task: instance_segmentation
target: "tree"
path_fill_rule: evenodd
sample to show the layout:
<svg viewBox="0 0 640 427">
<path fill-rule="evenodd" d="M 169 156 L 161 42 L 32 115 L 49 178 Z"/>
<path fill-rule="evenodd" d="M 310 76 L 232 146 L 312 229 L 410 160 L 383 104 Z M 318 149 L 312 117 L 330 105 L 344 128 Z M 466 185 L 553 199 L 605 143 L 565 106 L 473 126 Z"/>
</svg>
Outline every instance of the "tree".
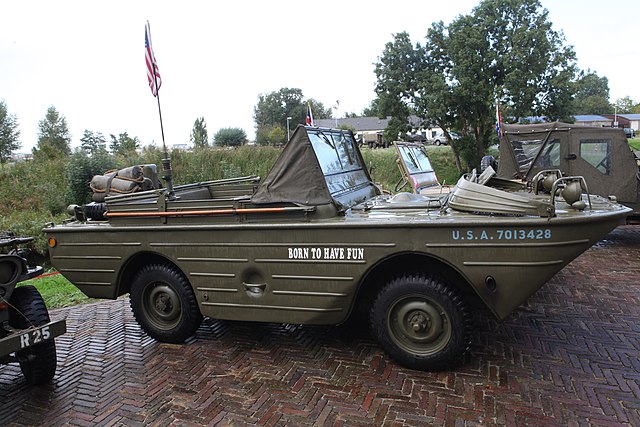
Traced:
<svg viewBox="0 0 640 427">
<path fill-rule="evenodd" d="M 545 115 L 552 119 L 570 117 L 573 92 L 572 82 L 575 76 L 575 54 L 570 46 L 565 46 L 562 35 L 552 30 L 546 9 L 542 8 L 538 0 L 483 0 L 469 15 L 459 16 L 448 27 L 442 22 L 434 23 L 428 31 L 424 47 L 418 43 L 413 47 L 407 33 L 395 34 L 393 43 L 388 43 L 376 65 L 377 84 L 376 90 L 383 113 L 389 113 L 401 123 L 407 123 L 404 119 L 412 110 L 430 124 L 436 124 L 446 132 L 456 129 L 462 137 L 452 141 L 452 147 L 458 159 L 463 158 L 469 168 L 477 166 L 488 145 L 494 140 L 496 99 L 503 107 L 503 117 L 509 117 L 513 120 L 530 115 Z"/>
<path fill-rule="evenodd" d="M 19 139 L 20 133 L 17 121 L 15 114 L 9 114 L 5 101 L 0 101 L 0 163 L 4 164 L 10 157 L 12 152 L 21 146 Z"/>
<path fill-rule="evenodd" d="M 80 138 L 82 150 L 89 155 L 92 155 L 98 152 L 106 152 L 106 140 L 104 136 L 101 132 L 93 132 L 85 129 L 82 138 Z"/>
<path fill-rule="evenodd" d="M 368 107 L 364 108 L 362 112 L 362 116 L 367 117 L 377 117 L 382 118 L 385 116 L 384 115 L 380 113 L 380 108 L 379 106 L 380 102 L 379 98 L 375 98 L 375 99 L 371 101 Z"/>
<path fill-rule="evenodd" d="M 63 156 L 68 156 L 71 152 L 70 144 L 71 138 L 68 128 L 66 118 L 56 110 L 54 106 L 50 106 L 47 111 L 45 118 L 40 121 L 38 125 L 38 138 L 37 147 L 33 149 L 34 156 L 42 156 L 46 158 L 53 158 Z"/>
<path fill-rule="evenodd" d="M 634 109 L 638 104 L 628 96 L 616 100 L 615 104 L 618 114 L 630 114 L 634 112 Z"/>
<path fill-rule="evenodd" d="M 110 147 L 112 154 L 127 155 L 133 153 L 140 147 L 140 140 L 136 137 L 131 138 L 127 132 L 122 132 L 116 137 L 114 134 L 110 134 L 110 140 L 111 138 Z"/>
<path fill-rule="evenodd" d="M 607 114 L 613 112 L 613 108 L 609 101 L 609 89 L 607 77 L 599 77 L 594 71 L 588 70 L 579 73 L 575 83 L 575 96 L 573 102 L 573 114 Z"/>
<path fill-rule="evenodd" d="M 243 129 L 237 128 L 221 128 L 214 136 L 214 144 L 218 146 L 232 146 L 230 147 L 240 146 L 246 143 L 247 139 L 246 133 Z"/>
<path fill-rule="evenodd" d="M 403 134 L 410 130 L 408 119 L 413 111 L 414 103 L 413 95 L 417 86 L 415 80 L 422 61 L 419 45 L 414 49 L 408 33 L 404 32 L 395 35 L 394 41 L 386 44 L 381 57 L 375 67 L 375 72 L 378 79 L 375 90 L 378 97 L 378 113 L 383 116 L 392 116 L 384 133 L 384 141 L 392 141 L 397 139 L 399 134 Z"/>
<path fill-rule="evenodd" d="M 305 101 L 302 91 L 296 88 L 283 88 L 279 90 L 265 95 L 259 95 L 258 102 L 254 109 L 254 121 L 256 125 L 256 134 L 260 133 L 264 135 L 263 128 L 267 129 L 267 134 L 274 127 L 284 127 L 286 135 L 286 127 L 288 121 L 292 128 L 299 124 L 306 124 L 307 104 L 309 104 L 315 119 L 331 118 L 331 108 L 325 108 L 322 103 L 311 98 Z M 291 120 L 287 121 L 287 117 L 291 117 Z"/>
<path fill-rule="evenodd" d="M 203 116 L 195 120 L 193 128 L 190 137 L 190 141 L 196 149 L 201 148 L 208 148 L 208 136 L 206 124 Z"/>
<path fill-rule="evenodd" d="M 268 126 L 263 126 L 256 131 L 256 144 L 263 146 L 273 145 L 272 146 L 284 145 L 287 141 L 286 142 L 287 133 L 284 127 L 277 125 L 272 126 L 266 125 Z"/>
</svg>

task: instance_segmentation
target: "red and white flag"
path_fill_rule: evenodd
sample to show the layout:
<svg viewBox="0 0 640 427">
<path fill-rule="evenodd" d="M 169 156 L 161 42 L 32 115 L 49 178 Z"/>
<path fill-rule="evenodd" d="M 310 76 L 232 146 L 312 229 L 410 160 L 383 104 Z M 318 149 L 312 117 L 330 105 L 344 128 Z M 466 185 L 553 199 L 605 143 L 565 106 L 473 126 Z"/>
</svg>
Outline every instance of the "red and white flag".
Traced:
<svg viewBox="0 0 640 427">
<path fill-rule="evenodd" d="M 315 126 L 311 109 L 309 102 L 307 106 L 306 125 L 309 126 Z"/>
<path fill-rule="evenodd" d="M 151 91 L 154 97 L 156 97 L 162 82 L 158 67 L 153 51 L 151 42 L 150 29 L 148 21 L 145 27 L 145 54 L 148 80 Z"/>
</svg>

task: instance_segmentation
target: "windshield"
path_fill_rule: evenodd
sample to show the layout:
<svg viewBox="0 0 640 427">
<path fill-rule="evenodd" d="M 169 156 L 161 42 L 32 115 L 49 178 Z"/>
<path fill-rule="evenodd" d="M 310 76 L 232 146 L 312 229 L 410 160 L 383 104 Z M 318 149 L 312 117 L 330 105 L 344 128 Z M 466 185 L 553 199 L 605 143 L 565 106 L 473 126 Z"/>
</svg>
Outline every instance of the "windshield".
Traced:
<svg viewBox="0 0 640 427">
<path fill-rule="evenodd" d="M 528 138 L 515 139 L 510 141 L 514 151 L 520 172 L 527 172 L 531 166 L 532 162 L 544 145 L 544 151 L 538 157 L 535 164 L 536 167 L 546 168 L 551 167 L 560 167 L 560 141 L 557 139 L 550 140 L 545 144 L 543 138 L 533 136 Z"/>
<path fill-rule="evenodd" d="M 409 178 L 409 182 L 417 192 L 418 191 L 423 188 L 438 185 L 438 180 L 428 157 L 423 147 L 415 145 L 396 144 L 398 150 L 401 158 L 410 176 Z"/>
<path fill-rule="evenodd" d="M 371 183 L 360 156 L 355 141 L 352 136 L 351 132 L 343 130 L 307 128 L 307 133 L 319 163 L 330 193 L 335 198 L 371 186 Z M 341 197 L 340 201 L 350 206 L 354 202 L 349 195 L 347 202 Z M 358 200 L 363 197 L 357 196 Z M 367 192 L 367 196 L 372 195 Z"/>
<path fill-rule="evenodd" d="M 363 169 L 356 152 L 355 143 L 348 132 L 310 130 L 308 135 L 325 176 L 354 170 Z"/>
</svg>

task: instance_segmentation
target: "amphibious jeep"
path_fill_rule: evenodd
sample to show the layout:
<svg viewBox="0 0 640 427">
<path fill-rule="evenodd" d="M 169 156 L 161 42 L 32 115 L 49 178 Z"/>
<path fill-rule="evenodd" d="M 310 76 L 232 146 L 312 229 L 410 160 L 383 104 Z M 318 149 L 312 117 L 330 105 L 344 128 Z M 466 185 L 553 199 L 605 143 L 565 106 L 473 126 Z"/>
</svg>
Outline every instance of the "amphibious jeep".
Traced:
<svg viewBox="0 0 640 427">
<path fill-rule="evenodd" d="M 0 364 L 18 362 L 28 383 L 39 384 L 50 380 L 55 374 L 57 360 L 54 338 L 66 332 L 66 324 L 64 320 L 51 322 L 46 306 L 38 290 L 32 286 L 15 286 L 21 282 L 42 274 L 43 268 L 35 264 L 35 259 L 30 251 L 17 247 L 33 240 L 33 238 L 18 237 L 9 232 L 1 232 L 0 237 L 0 249 L 9 249 L 7 253 L 0 254 Z"/>
<path fill-rule="evenodd" d="M 431 196 L 406 193 L 383 194 L 371 179 L 351 131 L 298 126 L 266 178 L 246 177 L 174 186 L 105 196 L 102 204 L 70 207 L 73 218 L 60 225 L 46 228 L 52 265 L 87 295 L 96 298 L 114 298 L 129 293 L 133 314 L 146 333 L 159 341 L 179 343 L 196 333 L 203 316 L 220 319 L 305 324 L 338 324 L 346 321 L 353 312 L 366 311 L 373 335 L 384 350 L 401 364 L 414 369 L 442 369 L 459 361 L 470 346 L 472 331 L 471 309 L 478 303 L 503 319 L 564 266 L 621 223 L 629 208 L 583 192 L 581 186 L 565 178 L 554 179 L 545 193 L 511 193 L 485 185 L 484 176 L 468 175 L 461 178 L 449 194 Z"/>
<path fill-rule="evenodd" d="M 504 124 L 504 136 L 500 142 L 499 166 L 497 171 L 498 177 L 529 181 L 542 170 L 554 168 L 566 175 L 579 175 L 584 177 L 591 193 L 604 196 L 615 196 L 620 203 L 633 209 L 626 221 L 640 224 L 640 158 L 630 148 L 622 128 L 607 128 L 554 122 L 526 125 Z"/>
</svg>

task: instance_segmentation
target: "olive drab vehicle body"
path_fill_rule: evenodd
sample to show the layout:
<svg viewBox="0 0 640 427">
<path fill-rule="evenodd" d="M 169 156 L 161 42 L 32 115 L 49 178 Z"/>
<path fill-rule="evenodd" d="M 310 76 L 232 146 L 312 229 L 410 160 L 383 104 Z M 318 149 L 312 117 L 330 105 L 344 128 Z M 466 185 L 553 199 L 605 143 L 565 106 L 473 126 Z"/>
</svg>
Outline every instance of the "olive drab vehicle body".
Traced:
<svg viewBox="0 0 640 427">
<path fill-rule="evenodd" d="M 29 285 L 16 287 L 18 283 L 28 280 L 43 273 L 43 268 L 35 264 L 34 256 L 30 251 L 18 246 L 31 242 L 33 238 L 18 237 L 9 232 L 1 232 L 0 237 L 0 271 L 0 364 L 19 363 L 26 380 L 31 384 L 40 384 L 50 380 L 54 376 L 57 362 L 54 338 L 66 332 L 66 320 L 51 321 L 45 304 L 40 294 L 35 287 Z"/>
<path fill-rule="evenodd" d="M 228 179 L 106 197 L 101 215 L 86 215 L 94 208 L 73 207 L 74 218 L 60 225 L 46 228 L 52 265 L 87 295 L 96 298 L 115 298 L 129 292 L 134 316 L 148 334 L 161 341 L 181 342 L 195 333 L 203 316 L 220 319 L 307 324 L 338 324 L 346 321 L 353 312 L 366 311 L 374 337 L 395 360 L 414 369 L 440 369 L 458 362 L 469 347 L 472 327 L 470 311 L 477 303 L 487 307 L 499 318 L 507 316 L 564 266 L 619 224 L 629 209 L 602 198 L 578 194 L 587 206 L 574 207 L 560 196 L 564 184 L 555 181 L 552 194 L 513 194 L 485 185 L 481 176 L 464 176 L 448 195 L 383 194 L 371 180 L 351 131 L 299 126 L 266 178 L 254 177 Z"/>
<path fill-rule="evenodd" d="M 638 153 L 634 153 L 630 148 L 623 129 L 577 125 L 558 122 L 526 125 L 512 124 L 503 125 L 504 135 L 500 142 L 499 166 L 496 174 L 501 178 L 529 181 L 540 171 L 546 169 L 558 169 L 565 175 L 578 175 L 584 177 L 590 193 L 605 196 L 615 196 L 618 202 L 633 209 L 628 218 L 629 222 L 640 222 L 640 159 Z"/>
</svg>

